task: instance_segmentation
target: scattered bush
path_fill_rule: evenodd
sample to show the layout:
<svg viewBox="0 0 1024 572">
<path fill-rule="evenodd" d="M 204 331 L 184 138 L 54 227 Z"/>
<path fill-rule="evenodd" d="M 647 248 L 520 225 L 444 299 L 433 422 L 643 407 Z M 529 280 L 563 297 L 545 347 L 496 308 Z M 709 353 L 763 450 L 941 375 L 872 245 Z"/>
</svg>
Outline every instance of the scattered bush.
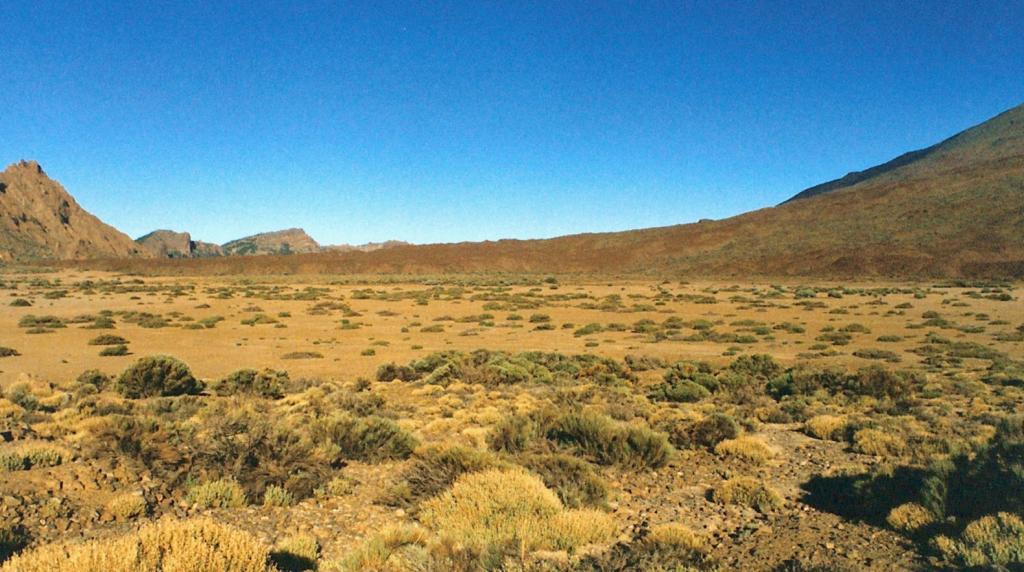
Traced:
<svg viewBox="0 0 1024 572">
<path fill-rule="evenodd" d="M 112 334 L 102 334 L 91 339 L 88 343 L 90 345 L 102 345 L 106 346 L 117 345 L 122 345 L 130 342 L 121 336 Z"/>
<path fill-rule="evenodd" d="M 1018 515 L 1001 512 L 994 515 L 986 516 L 968 524 L 958 539 L 954 540 L 944 536 L 937 537 L 934 544 L 946 558 L 960 565 L 965 566 L 991 569 L 1009 567 L 1016 569 L 1024 564 L 1024 523 Z"/>
<path fill-rule="evenodd" d="M 390 459 L 407 459 L 418 444 L 415 438 L 389 419 L 374 416 L 359 418 L 340 413 L 317 424 L 314 428 L 315 439 L 331 446 L 336 460 L 349 459 L 371 462 L 378 462 Z"/>
<path fill-rule="evenodd" d="M 107 503 L 106 510 L 112 516 L 119 521 L 125 521 L 137 518 L 146 514 L 148 507 L 146 500 L 142 494 L 134 493 L 124 493 L 116 496 Z"/>
<path fill-rule="evenodd" d="M 245 491 L 239 483 L 233 479 L 223 479 L 192 485 L 188 490 L 186 497 L 187 502 L 197 505 L 201 508 L 232 508 L 244 506 L 247 502 Z"/>
<path fill-rule="evenodd" d="M 390 500 L 393 504 L 408 505 L 415 505 L 425 499 L 435 496 L 448 488 L 462 475 L 494 468 L 506 467 L 506 463 L 501 462 L 489 453 L 463 447 L 453 447 L 439 448 L 433 447 L 417 452 L 412 465 L 404 472 L 399 486 L 392 492 Z"/>
<path fill-rule="evenodd" d="M 218 382 L 213 388 L 214 392 L 223 396 L 239 394 L 250 395 L 273 399 L 278 399 L 284 396 L 284 389 L 290 380 L 287 371 L 279 371 L 266 368 L 259 371 L 252 369 L 244 369 L 233 372 Z"/>
<path fill-rule="evenodd" d="M 805 421 L 804 432 L 811 436 L 824 440 L 830 440 L 843 441 L 848 423 L 847 418 L 843 416 L 831 415 L 819 415 Z"/>
<path fill-rule="evenodd" d="M 316 538 L 307 534 L 299 534 L 286 537 L 275 545 L 270 556 L 273 563 L 281 572 L 297 572 L 309 570 L 316 570 L 321 551 L 320 545 Z"/>
<path fill-rule="evenodd" d="M 253 536 L 235 528 L 206 519 L 176 520 L 166 519 L 143 527 L 122 537 L 111 540 L 94 540 L 79 544 L 45 546 L 14 556 L 0 567 L 1 572 L 137 572 L 141 570 L 161 571 L 220 572 L 271 572 L 268 549 Z"/>
<path fill-rule="evenodd" d="M 569 550 L 585 544 L 609 540 L 616 529 L 614 523 L 606 513 L 590 510 L 565 510 L 557 496 L 537 477 L 521 469 L 491 470 L 461 476 L 448 491 L 424 503 L 420 520 L 427 526 L 437 531 L 453 536 L 470 545 L 482 546 L 506 544 L 515 541 L 524 551 L 545 550 Z"/>
<path fill-rule="evenodd" d="M 775 491 L 756 479 L 745 477 L 736 477 L 722 482 L 712 489 L 712 499 L 723 504 L 736 504 L 752 508 L 763 513 L 767 513 L 782 507 L 784 503 L 782 497 Z"/>
<path fill-rule="evenodd" d="M 666 463 L 672 450 L 665 434 L 656 432 L 644 426 L 619 423 L 606 416 L 593 413 L 582 412 L 567 414 L 556 421 L 547 436 L 555 442 L 576 447 L 581 452 L 592 457 L 600 464 L 616 464 L 634 468 L 659 468 Z"/>
<path fill-rule="evenodd" d="M 590 463 L 572 456 L 563 454 L 536 454 L 522 457 L 519 462 L 532 472 L 540 476 L 546 486 L 554 491 L 565 506 L 572 508 L 587 506 L 597 507 L 604 506 L 608 495 L 607 485 Z"/>
<path fill-rule="evenodd" d="M 263 506 L 282 507 L 292 506 L 296 502 L 293 496 L 286 488 L 276 485 L 270 485 L 265 488 L 263 499 Z"/>
<path fill-rule="evenodd" d="M 22 355 L 17 350 L 9 347 L 0 346 L 0 357 L 12 357 Z"/>
<path fill-rule="evenodd" d="M 103 357 L 120 356 L 124 356 L 129 354 L 129 348 L 125 345 L 116 345 L 112 346 L 108 346 L 103 349 L 98 354 Z"/>
<path fill-rule="evenodd" d="M 904 503 L 891 510 L 886 518 L 886 522 L 893 528 L 904 533 L 913 533 L 923 528 L 931 525 L 935 523 L 937 519 L 933 513 L 924 507 L 917 503 Z"/>
<path fill-rule="evenodd" d="M 738 438 L 725 440 L 716 445 L 714 449 L 717 454 L 724 457 L 736 457 L 755 464 L 762 464 L 766 462 L 774 456 L 773 452 L 768 447 L 765 443 L 758 439 L 751 437 L 740 437 Z"/>
<path fill-rule="evenodd" d="M 187 394 L 198 394 L 202 388 L 202 384 L 193 377 L 187 365 L 173 357 L 165 356 L 152 356 L 140 359 L 121 374 L 117 381 L 116 386 L 117 391 L 128 398 L 139 398 L 159 396 L 171 396 Z"/>
</svg>

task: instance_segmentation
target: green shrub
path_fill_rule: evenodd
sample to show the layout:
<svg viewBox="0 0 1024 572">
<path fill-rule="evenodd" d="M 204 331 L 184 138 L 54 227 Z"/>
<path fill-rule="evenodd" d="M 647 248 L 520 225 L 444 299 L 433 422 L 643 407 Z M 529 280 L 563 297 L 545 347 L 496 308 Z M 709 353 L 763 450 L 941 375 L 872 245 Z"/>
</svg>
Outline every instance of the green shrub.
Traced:
<svg viewBox="0 0 1024 572">
<path fill-rule="evenodd" d="M 565 506 L 572 508 L 587 506 L 604 506 L 608 495 L 607 485 L 590 463 L 572 456 L 558 453 L 527 455 L 518 460 L 526 468 L 540 476 L 546 486 L 554 491 Z"/>
<path fill-rule="evenodd" d="M 575 447 L 584 454 L 593 457 L 599 464 L 616 464 L 634 468 L 659 468 L 666 463 L 672 450 L 665 434 L 656 432 L 644 426 L 619 423 L 606 416 L 593 413 L 583 412 L 568 414 L 555 421 L 547 435 L 549 439 L 561 444 Z"/>
<path fill-rule="evenodd" d="M 120 356 L 124 356 L 129 354 L 129 350 L 127 346 L 122 344 L 123 345 L 117 345 L 104 347 L 99 353 L 100 356 L 105 357 Z"/>
<path fill-rule="evenodd" d="M 113 334 L 102 334 L 91 339 L 88 343 L 90 345 L 103 345 L 107 346 L 114 345 L 122 345 L 130 342 L 121 336 Z"/>
<path fill-rule="evenodd" d="M 247 502 L 245 491 L 239 483 L 232 479 L 223 479 L 193 485 L 189 487 L 185 500 L 202 508 L 234 508 L 244 506 Z"/>
<path fill-rule="evenodd" d="M 741 431 L 737 422 L 731 417 L 722 413 L 715 413 L 710 416 L 690 424 L 677 424 L 670 432 L 670 439 L 673 445 L 683 448 L 704 448 L 712 450 L 723 441 L 739 437 Z"/>
<path fill-rule="evenodd" d="M 442 448 L 431 447 L 417 453 L 411 465 L 403 474 L 400 484 L 392 493 L 389 500 L 393 504 L 413 506 L 446 490 L 462 475 L 489 469 L 504 467 L 508 464 L 500 461 L 492 454 L 474 449 L 455 446 Z"/>
<path fill-rule="evenodd" d="M 278 399 L 284 396 L 284 389 L 290 380 L 287 371 L 279 371 L 266 368 L 259 371 L 252 369 L 244 369 L 233 372 L 218 382 L 213 389 L 218 395 L 225 396 L 238 394 L 251 395 L 273 399 Z"/>
<path fill-rule="evenodd" d="M 151 356 L 140 359 L 121 374 L 117 381 L 116 386 L 117 391 L 128 398 L 139 398 L 159 396 L 171 396 L 189 394 L 198 394 L 202 389 L 202 384 L 191 373 L 187 365 L 173 357 L 165 356 Z"/>
<path fill-rule="evenodd" d="M 90 369 L 82 372 L 76 379 L 77 383 L 91 385 L 101 390 L 109 384 L 111 380 L 110 376 L 96 369 Z"/>
<path fill-rule="evenodd" d="M 10 357 L 22 355 L 18 351 L 12 348 L 0 346 L 0 357 Z"/>
<path fill-rule="evenodd" d="M 326 420 L 319 422 L 314 428 L 314 434 L 319 441 L 333 446 L 333 451 L 337 459 L 350 459 L 371 462 L 378 462 L 390 459 L 401 459 L 408 458 L 418 444 L 415 438 L 389 419 L 374 416 L 359 418 L 339 413 Z"/>
<path fill-rule="evenodd" d="M 263 503 L 264 506 L 283 507 L 292 506 L 295 502 L 295 498 L 288 490 L 283 487 L 276 485 L 270 485 L 264 490 Z"/>
</svg>

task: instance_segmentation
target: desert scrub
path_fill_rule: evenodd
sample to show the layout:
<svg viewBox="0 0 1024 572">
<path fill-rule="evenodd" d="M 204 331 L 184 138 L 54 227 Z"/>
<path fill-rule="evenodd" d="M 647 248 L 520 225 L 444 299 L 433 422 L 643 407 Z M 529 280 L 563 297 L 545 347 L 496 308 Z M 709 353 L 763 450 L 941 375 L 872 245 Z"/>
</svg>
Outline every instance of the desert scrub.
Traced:
<svg viewBox="0 0 1024 572">
<path fill-rule="evenodd" d="M 856 431 L 853 437 L 853 447 L 855 451 L 865 454 L 883 457 L 898 456 L 904 453 L 907 448 L 907 444 L 903 437 L 880 429 L 867 428 Z"/>
<path fill-rule="evenodd" d="M 298 359 L 319 359 L 323 358 L 323 354 L 313 351 L 295 351 L 293 352 L 289 352 L 281 356 L 281 359 L 287 359 L 291 360 Z"/>
<path fill-rule="evenodd" d="M 338 460 L 349 459 L 370 462 L 377 462 L 393 459 L 404 459 L 410 456 L 418 443 L 415 437 L 399 427 L 393 420 L 374 416 L 359 418 L 340 413 L 319 422 L 313 428 L 314 439 L 328 446 L 333 457 Z"/>
<path fill-rule="evenodd" d="M 321 551 L 321 547 L 318 541 L 314 536 L 307 534 L 295 534 L 284 538 L 275 544 L 271 552 L 271 560 L 278 569 L 284 572 L 312 570 L 316 570 Z"/>
<path fill-rule="evenodd" d="M 217 395 L 226 396 L 238 394 L 251 395 L 272 399 L 278 399 L 284 396 L 284 389 L 290 380 L 287 371 L 279 371 L 266 368 L 258 371 L 253 369 L 244 369 L 233 372 L 215 384 L 212 389 Z"/>
<path fill-rule="evenodd" d="M 499 545 L 515 541 L 524 551 L 547 550 L 570 550 L 583 545 L 609 541 L 615 530 L 615 525 L 610 516 L 602 512 L 591 510 L 566 510 L 555 493 L 545 487 L 540 479 L 522 469 L 491 470 L 461 476 L 448 491 L 424 503 L 420 516 L 425 525 L 441 533 L 452 535 L 471 545 L 480 546 Z"/>
<path fill-rule="evenodd" d="M 828 440 L 843 441 L 848 423 L 846 416 L 830 415 L 825 414 L 813 417 L 807 420 L 804 425 L 804 432 L 813 437 L 824 440 Z"/>
<path fill-rule="evenodd" d="M 0 567 L 1 572 L 137 572 L 141 570 L 205 572 L 272 572 L 269 562 L 269 549 L 255 537 L 238 529 L 206 519 L 175 520 L 166 519 L 145 526 L 122 537 L 109 540 L 94 540 L 79 544 L 42 546 L 13 557 Z"/>
<path fill-rule="evenodd" d="M 941 535 L 935 539 L 934 544 L 947 559 L 963 566 L 991 569 L 1007 567 L 1014 570 L 1024 563 L 1024 523 L 1019 516 L 1011 513 L 1001 512 L 994 515 L 986 516 L 968 524 L 956 540 Z"/>
<path fill-rule="evenodd" d="M 138 517 L 143 516 L 147 513 L 148 507 L 146 500 L 142 494 L 136 493 L 124 493 L 116 496 L 109 501 L 106 505 L 106 512 L 119 521 L 127 521 Z"/>
<path fill-rule="evenodd" d="M 721 482 L 712 489 L 712 497 L 714 501 L 724 504 L 736 504 L 752 508 L 760 512 L 765 513 L 781 508 L 784 502 L 781 496 L 775 491 L 757 479 L 746 477 L 735 477 Z"/>
<path fill-rule="evenodd" d="M 53 446 L 38 444 L 24 444 L 10 449 L 0 450 L 0 470 L 11 471 L 28 470 L 38 468 L 54 467 L 62 464 L 68 457 L 68 453 L 62 449 Z"/>
<path fill-rule="evenodd" d="M 417 452 L 410 467 L 404 472 L 399 483 L 389 494 L 388 502 L 393 505 L 414 506 L 423 500 L 435 496 L 448 488 L 462 475 L 489 469 L 507 467 L 508 463 L 499 460 L 494 455 L 487 452 L 464 447 L 454 446 L 450 447 L 434 447 L 424 448 Z"/>
<path fill-rule="evenodd" d="M 722 413 L 714 413 L 707 417 L 693 422 L 677 421 L 671 424 L 669 428 L 669 439 L 674 446 L 682 448 L 704 448 L 712 450 L 720 443 L 726 440 L 735 439 L 741 435 L 740 425 L 730 416 Z"/>
<path fill-rule="evenodd" d="M 103 357 L 120 356 L 124 356 L 129 354 L 128 346 L 121 344 L 118 345 L 106 346 L 99 352 L 99 356 Z"/>
<path fill-rule="evenodd" d="M 667 523 L 654 526 L 650 528 L 641 527 L 631 541 L 618 543 L 609 550 L 599 554 L 585 556 L 573 570 L 588 571 L 637 570 L 666 572 L 673 571 L 697 572 L 704 571 L 716 571 L 720 569 L 709 556 L 705 540 L 686 526 L 675 523 Z"/>
<path fill-rule="evenodd" d="M 723 457 L 732 457 L 741 459 L 756 464 L 762 464 L 766 462 L 774 456 L 772 450 L 761 440 L 751 437 L 740 437 L 738 438 L 725 440 L 716 445 L 714 451 L 719 455 Z"/>
<path fill-rule="evenodd" d="M 895 530 L 906 533 L 913 533 L 925 527 L 932 525 L 937 521 L 936 517 L 931 511 L 919 504 L 911 502 L 900 505 L 891 510 L 886 518 L 886 522 Z"/>
<path fill-rule="evenodd" d="M 151 356 L 140 359 L 121 374 L 116 383 L 116 390 L 126 397 L 133 399 L 158 396 L 171 396 L 187 394 L 197 394 L 202 390 L 202 385 L 191 373 L 186 364 L 170 356 Z"/>
<path fill-rule="evenodd" d="M 608 494 L 608 486 L 591 464 L 581 459 L 568 455 L 556 454 L 538 454 L 521 456 L 517 461 L 523 466 L 539 476 L 547 487 L 555 492 L 564 505 L 569 508 L 589 507 L 605 507 Z"/>
<path fill-rule="evenodd" d="M 106 346 L 117 345 L 121 345 L 129 343 L 128 340 L 121 336 L 113 334 L 102 334 L 91 339 L 88 343 L 90 345 L 101 345 Z"/>
<path fill-rule="evenodd" d="M 247 502 L 245 491 L 239 483 L 231 478 L 195 484 L 189 487 L 186 496 L 186 501 L 202 508 L 232 508 L 244 506 Z"/>
<path fill-rule="evenodd" d="M 589 412 L 569 413 L 556 420 L 546 435 L 549 439 L 558 443 L 575 448 L 585 455 L 592 457 L 598 463 L 607 465 L 614 464 L 632 468 L 657 468 L 664 466 L 673 450 L 664 433 L 656 432 L 644 425 L 637 425 L 617 422 L 607 416 Z"/>
<path fill-rule="evenodd" d="M 283 487 L 276 485 L 270 485 L 265 488 L 263 499 L 263 506 L 282 507 L 292 506 L 295 502 L 295 499 L 291 493 Z"/>
<path fill-rule="evenodd" d="M 417 525 L 393 525 L 384 528 L 369 538 L 339 562 L 330 563 L 323 568 L 330 572 L 351 572 L 401 570 L 408 552 L 416 551 L 417 556 L 414 561 L 428 561 L 430 557 L 421 553 L 431 540 L 429 532 Z M 433 568 L 423 568 L 429 571 Z"/>
</svg>

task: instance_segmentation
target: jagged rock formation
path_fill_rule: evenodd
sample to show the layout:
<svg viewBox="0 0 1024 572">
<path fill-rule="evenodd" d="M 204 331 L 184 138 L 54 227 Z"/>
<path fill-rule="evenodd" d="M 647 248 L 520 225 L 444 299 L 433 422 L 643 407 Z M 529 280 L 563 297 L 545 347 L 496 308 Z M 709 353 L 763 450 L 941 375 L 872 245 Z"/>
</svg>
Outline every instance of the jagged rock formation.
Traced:
<svg viewBox="0 0 1024 572">
<path fill-rule="evenodd" d="M 219 256 L 223 254 L 221 247 L 215 244 L 192 240 L 190 233 L 186 232 L 178 232 L 171 230 L 161 229 L 148 233 L 135 241 L 149 250 L 156 256 L 163 258 L 185 258 Z"/>
<path fill-rule="evenodd" d="M 75 259 L 150 256 L 150 252 L 139 246 L 126 235 L 84 210 L 59 183 L 49 178 L 36 161 L 21 161 L 6 168 L 0 175 L 0 261 L 24 261 L 40 259 Z"/>
<path fill-rule="evenodd" d="M 253 255 L 276 254 L 298 254 L 318 252 L 321 250 L 320 245 L 307 234 L 302 228 L 292 228 L 284 230 L 262 233 L 234 240 L 222 245 L 222 249 L 225 255 Z"/>
</svg>

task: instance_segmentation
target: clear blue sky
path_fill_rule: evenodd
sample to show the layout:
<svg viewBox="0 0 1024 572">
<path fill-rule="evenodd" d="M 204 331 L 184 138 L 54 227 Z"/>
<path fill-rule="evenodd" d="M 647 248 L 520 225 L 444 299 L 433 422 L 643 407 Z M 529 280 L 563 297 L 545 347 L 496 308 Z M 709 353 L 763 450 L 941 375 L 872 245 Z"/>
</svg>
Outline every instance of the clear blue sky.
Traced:
<svg viewBox="0 0 1024 572">
<path fill-rule="evenodd" d="M 260 231 L 301 225 L 323 244 L 398 239 L 429 242 L 531 237 L 665 225 L 730 215 L 780 202 L 803 188 L 932 143 L 1024 101 L 1024 1 L 610 2 L 256 2 L 54 2 L 7 0 L 0 7 L 0 162 L 34 157 L 91 211 L 134 237 L 158 227 L 190 231 L 199 239 L 219 242 Z"/>
</svg>

